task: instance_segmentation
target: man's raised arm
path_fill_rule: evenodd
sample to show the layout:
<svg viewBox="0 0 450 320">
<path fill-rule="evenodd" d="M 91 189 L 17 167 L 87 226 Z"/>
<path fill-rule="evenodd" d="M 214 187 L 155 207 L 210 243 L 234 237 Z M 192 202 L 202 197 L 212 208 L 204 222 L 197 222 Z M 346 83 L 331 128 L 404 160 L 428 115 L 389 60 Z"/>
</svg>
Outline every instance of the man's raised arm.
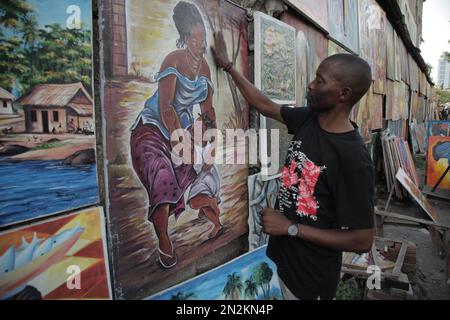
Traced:
<svg viewBox="0 0 450 320">
<path fill-rule="evenodd" d="M 211 47 L 212 52 L 217 66 L 223 69 L 230 74 L 243 96 L 248 101 L 249 105 L 257 109 L 262 114 L 267 117 L 272 118 L 281 122 L 281 123 L 285 123 L 280 112 L 281 106 L 275 103 L 268 98 L 259 90 L 236 70 L 228 58 L 226 46 L 222 32 L 218 32 L 214 33 L 215 47 Z"/>
</svg>

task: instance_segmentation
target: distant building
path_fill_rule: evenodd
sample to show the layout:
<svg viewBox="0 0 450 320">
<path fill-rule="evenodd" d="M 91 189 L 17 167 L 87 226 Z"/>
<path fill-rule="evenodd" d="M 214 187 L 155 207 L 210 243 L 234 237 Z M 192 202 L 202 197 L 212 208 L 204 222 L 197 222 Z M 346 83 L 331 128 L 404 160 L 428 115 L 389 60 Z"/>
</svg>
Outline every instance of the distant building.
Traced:
<svg viewBox="0 0 450 320">
<path fill-rule="evenodd" d="M 437 86 L 441 88 L 442 89 L 449 89 L 450 87 L 450 62 L 447 60 L 442 56 L 439 60 L 438 69 L 438 73 Z"/>
<path fill-rule="evenodd" d="M 74 83 L 70 84 L 44 84 L 35 86 L 31 92 L 17 100 L 16 104 L 23 106 L 25 117 L 25 127 L 26 132 L 41 133 L 72 133 L 79 132 L 85 127 L 93 128 L 93 103 L 92 99 L 81 83 Z"/>
<path fill-rule="evenodd" d="M 3 115 L 11 115 L 15 114 L 14 110 L 13 109 L 13 103 L 15 99 L 14 95 L 4 89 L 0 87 L 0 114 Z"/>
</svg>

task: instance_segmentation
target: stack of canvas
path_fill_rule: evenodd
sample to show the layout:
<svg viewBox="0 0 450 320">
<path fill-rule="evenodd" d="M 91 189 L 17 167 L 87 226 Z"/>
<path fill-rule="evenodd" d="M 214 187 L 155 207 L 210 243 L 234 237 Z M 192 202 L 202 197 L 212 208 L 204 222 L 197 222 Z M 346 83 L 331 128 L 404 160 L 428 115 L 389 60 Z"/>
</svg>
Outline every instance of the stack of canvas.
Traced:
<svg viewBox="0 0 450 320">
<path fill-rule="evenodd" d="M 418 186 L 419 184 L 419 180 L 409 146 L 408 142 L 391 134 L 389 130 L 382 131 L 382 137 L 381 137 L 383 153 L 384 165 L 388 190 L 392 190 L 394 188 L 396 196 L 401 199 L 406 195 L 405 191 L 400 186 L 395 177 L 396 174 L 399 168 L 402 168 L 407 174 L 410 179 Z"/>
</svg>

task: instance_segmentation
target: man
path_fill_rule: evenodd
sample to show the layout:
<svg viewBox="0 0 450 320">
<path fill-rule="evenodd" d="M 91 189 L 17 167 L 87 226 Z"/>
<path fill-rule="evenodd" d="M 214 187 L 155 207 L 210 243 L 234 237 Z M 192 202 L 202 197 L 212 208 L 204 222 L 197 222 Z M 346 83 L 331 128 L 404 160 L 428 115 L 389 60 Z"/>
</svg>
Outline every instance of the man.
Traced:
<svg viewBox="0 0 450 320">
<path fill-rule="evenodd" d="M 230 74 L 246 100 L 262 114 L 284 123 L 294 137 L 290 145 L 283 173 L 279 197 L 279 210 L 267 209 L 263 210 L 263 230 L 270 235 L 267 254 L 276 264 L 285 299 L 334 299 L 340 275 L 342 251 L 364 253 L 370 250 L 373 241 L 374 231 L 373 197 L 374 191 L 373 165 L 355 124 L 348 119 L 352 108 L 368 90 L 371 84 L 371 69 L 363 59 L 347 54 L 338 54 L 325 59 L 318 68 L 315 79 L 308 85 L 308 108 L 280 106 L 269 99 L 233 68 L 233 64 L 228 59 L 222 33 L 218 31 L 215 35 L 215 48 L 211 48 L 217 65 Z"/>
</svg>

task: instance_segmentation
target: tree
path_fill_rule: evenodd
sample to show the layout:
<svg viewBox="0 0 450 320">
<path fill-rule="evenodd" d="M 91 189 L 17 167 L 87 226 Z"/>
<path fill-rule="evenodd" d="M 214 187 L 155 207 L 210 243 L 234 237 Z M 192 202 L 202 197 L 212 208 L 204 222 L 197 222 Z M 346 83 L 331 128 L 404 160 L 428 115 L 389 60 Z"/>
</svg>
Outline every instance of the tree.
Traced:
<svg viewBox="0 0 450 320">
<path fill-rule="evenodd" d="M 178 292 L 174 295 L 171 296 L 170 300 L 188 300 L 196 297 L 195 293 L 191 292 L 185 293 L 181 291 L 179 292 Z"/>
<path fill-rule="evenodd" d="M 22 18 L 32 11 L 31 5 L 25 0 L 2 0 L 2 5 L 0 8 L 0 25 L 2 25 L 6 28 L 16 28 Z"/>
<path fill-rule="evenodd" d="M 450 102 L 450 90 L 441 90 L 437 89 L 436 92 L 439 97 L 439 100 L 441 104 L 444 104 Z"/>
<path fill-rule="evenodd" d="M 235 272 L 232 274 L 227 276 L 227 282 L 223 290 L 223 294 L 225 295 L 225 299 L 230 300 L 238 300 L 240 297 L 243 287 L 242 281 L 240 276 L 236 273 Z"/>
<path fill-rule="evenodd" d="M 256 283 L 253 279 L 253 276 L 252 276 L 244 282 L 244 295 L 247 299 L 251 300 L 255 300 L 258 293 L 258 287 Z"/>
<path fill-rule="evenodd" d="M 272 270 L 266 262 L 262 262 L 262 263 L 256 266 L 253 271 L 253 276 L 256 283 L 262 290 L 264 297 L 266 300 L 270 299 L 271 290 L 270 287 L 270 282 L 272 278 L 273 274 Z"/>
</svg>

